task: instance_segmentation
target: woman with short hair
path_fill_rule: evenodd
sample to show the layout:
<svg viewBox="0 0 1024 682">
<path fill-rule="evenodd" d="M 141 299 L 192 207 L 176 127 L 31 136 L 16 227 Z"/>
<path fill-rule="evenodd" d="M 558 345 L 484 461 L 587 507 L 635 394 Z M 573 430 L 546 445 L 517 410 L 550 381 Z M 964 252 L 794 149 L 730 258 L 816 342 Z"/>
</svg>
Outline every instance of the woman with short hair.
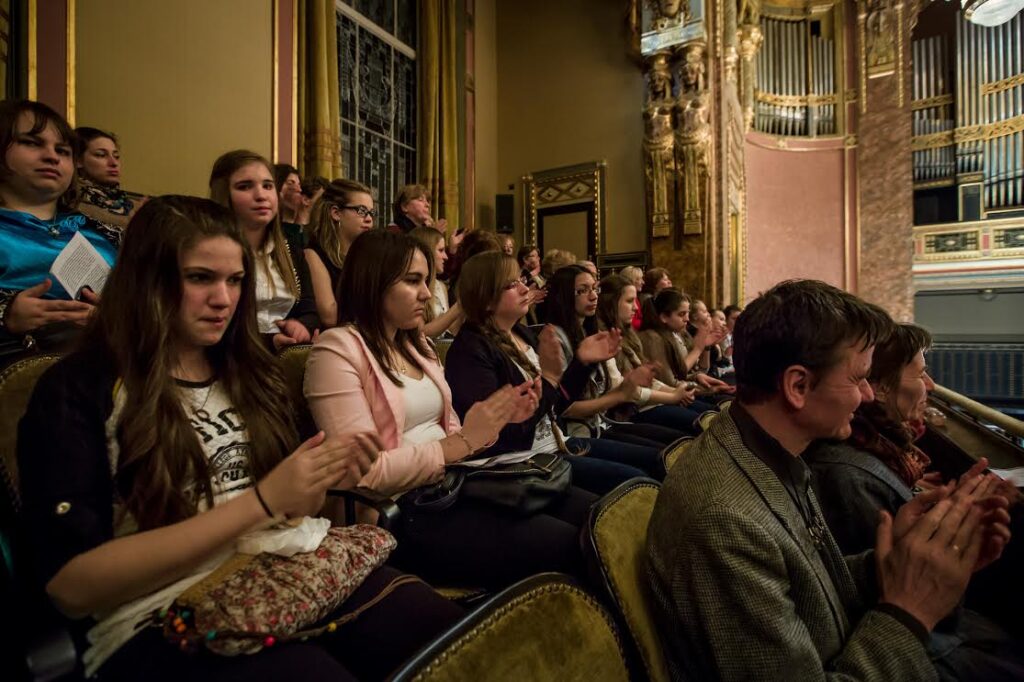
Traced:
<svg viewBox="0 0 1024 682">
<path fill-rule="evenodd" d="M 0 103 L 0 218 L 0 367 L 38 351 L 63 352 L 74 344 L 99 299 L 99 290 L 66 291 L 50 272 L 55 260 L 75 238 L 82 236 L 108 265 L 113 265 L 121 238 L 121 231 L 77 212 L 75 134 L 64 118 L 45 104 L 27 100 L 7 100 Z"/>
</svg>

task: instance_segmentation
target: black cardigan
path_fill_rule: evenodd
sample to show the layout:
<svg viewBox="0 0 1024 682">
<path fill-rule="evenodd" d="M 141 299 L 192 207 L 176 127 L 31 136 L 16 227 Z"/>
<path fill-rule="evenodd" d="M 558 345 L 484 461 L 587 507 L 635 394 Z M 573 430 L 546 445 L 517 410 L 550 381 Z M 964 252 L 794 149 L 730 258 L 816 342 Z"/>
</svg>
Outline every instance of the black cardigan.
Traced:
<svg viewBox="0 0 1024 682">
<path fill-rule="evenodd" d="M 521 370 L 474 325 L 467 323 L 460 330 L 446 355 L 445 375 L 452 393 L 453 405 L 461 420 L 473 404 L 486 399 L 498 389 L 508 384 L 519 385 L 525 381 Z M 486 451 L 487 455 L 531 449 L 537 423 L 553 409 L 557 416 L 582 395 L 593 370 L 592 366 L 584 365 L 574 358 L 564 372 L 559 386 L 555 387 L 545 380 L 541 381 L 543 389 L 540 405 L 531 418 L 519 424 L 508 424 L 501 430 L 497 442 Z M 538 339 L 527 327 L 519 325 L 513 331 L 536 349 Z"/>
<path fill-rule="evenodd" d="M 32 561 L 32 577 L 41 588 L 72 558 L 113 538 L 113 515 L 114 487 L 107 450 L 105 424 L 113 410 L 113 390 L 116 374 L 110 359 L 97 351 L 80 351 L 66 357 L 47 370 L 37 382 L 26 411 L 18 426 L 17 454 L 23 510 L 20 516 Z"/>
</svg>

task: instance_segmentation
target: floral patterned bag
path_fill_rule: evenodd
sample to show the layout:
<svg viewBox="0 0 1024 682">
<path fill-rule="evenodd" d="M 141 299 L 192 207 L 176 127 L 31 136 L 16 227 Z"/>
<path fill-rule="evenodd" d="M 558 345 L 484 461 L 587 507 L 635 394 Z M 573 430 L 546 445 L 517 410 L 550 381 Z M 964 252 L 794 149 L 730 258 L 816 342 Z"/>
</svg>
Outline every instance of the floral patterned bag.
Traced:
<svg viewBox="0 0 1024 682">
<path fill-rule="evenodd" d="M 333 631 L 400 585 L 418 579 L 412 576 L 402 576 L 394 581 L 377 597 L 360 609 L 330 622 L 321 622 L 344 602 L 369 574 L 384 563 L 396 545 L 396 539 L 387 531 L 370 524 L 332 528 L 316 550 L 287 557 L 264 553 L 256 555 L 236 554 L 177 598 L 172 606 L 159 614 L 166 638 L 184 650 L 203 647 L 222 655 L 252 654 L 276 643 L 309 638 Z"/>
</svg>

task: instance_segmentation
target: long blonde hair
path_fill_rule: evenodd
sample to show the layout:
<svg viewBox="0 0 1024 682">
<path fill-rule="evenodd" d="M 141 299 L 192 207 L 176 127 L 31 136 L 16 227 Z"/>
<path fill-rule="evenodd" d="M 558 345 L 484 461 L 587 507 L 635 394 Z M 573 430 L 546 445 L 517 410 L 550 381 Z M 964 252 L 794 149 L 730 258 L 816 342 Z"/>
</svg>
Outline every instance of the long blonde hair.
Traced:
<svg viewBox="0 0 1024 682">
<path fill-rule="evenodd" d="M 265 157 L 248 150 L 234 150 L 221 155 L 213 164 L 209 181 L 210 199 L 233 210 L 230 198 L 230 177 L 240 169 L 252 163 L 261 163 L 274 178 L 274 168 Z M 286 284 L 290 293 L 298 299 L 300 294 L 297 271 L 294 265 L 281 225 L 279 205 L 278 211 L 270 222 L 264 244 L 269 240 L 273 246 L 272 258 Z"/>
<path fill-rule="evenodd" d="M 316 241 L 328 258 L 336 267 L 341 268 L 344 262 L 347 249 L 343 247 L 338 226 L 331 216 L 332 207 L 340 208 L 349 204 L 353 194 L 360 193 L 372 195 L 372 190 L 364 184 L 349 179 L 335 179 L 325 187 L 323 192 L 313 207 L 308 228 L 311 239 Z"/>
<path fill-rule="evenodd" d="M 516 259 L 499 251 L 488 251 L 471 257 L 463 264 L 458 283 L 458 298 L 468 323 L 475 327 L 505 355 L 514 362 L 530 377 L 535 377 L 538 373 L 533 363 L 516 345 L 509 332 L 499 329 L 494 321 L 494 310 L 503 294 L 506 283 L 511 279 L 520 277 L 520 269 Z"/>
</svg>

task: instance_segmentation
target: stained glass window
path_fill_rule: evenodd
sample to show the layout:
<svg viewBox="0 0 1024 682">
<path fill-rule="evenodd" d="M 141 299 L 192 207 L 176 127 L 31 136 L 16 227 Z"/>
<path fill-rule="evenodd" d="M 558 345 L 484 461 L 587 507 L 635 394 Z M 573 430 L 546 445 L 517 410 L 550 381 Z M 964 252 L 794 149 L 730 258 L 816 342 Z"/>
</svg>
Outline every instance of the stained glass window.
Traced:
<svg viewBox="0 0 1024 682">
<path fill-rule="evenodd" d="M 390 203 L 400 187 L 417 181 L 416 162 L 416 68 L 414 47 L 416 31 L 416 3 L 412 0 L 339 0 L 337 6 L 337 27 L 343 176 L 363 182 L 371 188 L 380 214 L 379 224 L 386 225 L 391 219 Z"/>
</svg>

